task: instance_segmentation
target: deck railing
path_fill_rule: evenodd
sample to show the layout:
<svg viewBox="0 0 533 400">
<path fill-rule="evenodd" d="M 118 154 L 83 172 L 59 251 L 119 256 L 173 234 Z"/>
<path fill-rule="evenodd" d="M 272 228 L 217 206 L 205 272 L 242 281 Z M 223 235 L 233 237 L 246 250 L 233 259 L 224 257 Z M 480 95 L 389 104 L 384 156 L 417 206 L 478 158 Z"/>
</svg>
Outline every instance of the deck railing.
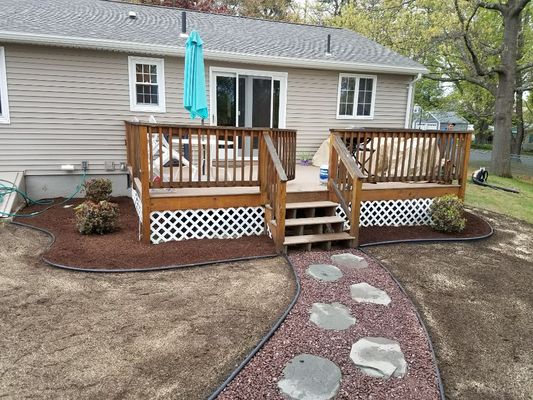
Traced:
<svg viewBox="0 0 533 400">
<path fill-rule="evenodd" d="M 331 133 L 341 138 L 359 168 L 367 177 L 362 180 L 369 183 L 388 182 L 413 182 L 422 181 L 442 183 L 450 183 L 463 180 L 466 175 L 471 138 L 471 133 L 455 131 L 394 130 L 382 129 L 368 129 L 331 129 Z"/>
<path fill-rule="evenodd" d="M 285 221 L 286 199 L 286 183 L 288 179 L 284 169 L 275 144 L 269 132 L 265 132 L 261 144 L 261 156 L 265 160 L 261 165 L 260 175 L 262 184 L 261 191 L 266 196 L 265 200 L 266 208 L 266 223 L 269 228 L 278 251 L 282 252 L 285 235 Z M 271 220 L 275 220 L 274 224 Z"/>
<path fill-rule="evenodd" d="M 355 238 L 354 246 L 358 246 L 359 232 L 359 227 L 360 207 L 362 191 L 362 183 L 367 177 L 362 173 L 342 139 L 336 135 L 330 135 L 330 142 L 329 173 L 328 188 L 333 201 L 338 201 L 349 220 L 350 226 L 350 235 Z"/>
<path fill-rule="evenodd" d="M 235 128 L 204 126 L 191 126 L 164 124 L 147 124 L 126 122 L 126 129 L 128 161 L 134 174 L 140 174 L 140 145 L 146 139 L 148 164 L 147 179 L 150 188 L 178 188 L 236 186 L 259 186 L 259 170 L 260 158 L 259 145 L 264 132 L 270 132 L 283 167 L 287 173 L 289 180 L 294 179 L 296 158 L 296 132 L 291 130 L 247 128 Z"/>
</svg>

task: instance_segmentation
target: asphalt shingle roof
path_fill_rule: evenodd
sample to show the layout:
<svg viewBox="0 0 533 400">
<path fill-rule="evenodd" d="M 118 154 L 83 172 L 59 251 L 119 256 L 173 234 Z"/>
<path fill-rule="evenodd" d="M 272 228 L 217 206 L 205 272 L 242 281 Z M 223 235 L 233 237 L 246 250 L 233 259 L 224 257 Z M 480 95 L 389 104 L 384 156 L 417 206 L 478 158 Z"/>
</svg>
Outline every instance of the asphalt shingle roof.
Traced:
<svg viewBox="0 0 533 400">
<path fill-rule="evenodd" d="M 187 10 L 187 30 L 197 29 L 205 42 L 205 50 L 236 53 L 248 55 L 287 57 L 308 60 L 349 62 L 408 68 L 423 69 L 422 65 L 349 30 L 326 27 L 270 21 L 217 14 L 204 13 Z M 53 35 L 75 38 L 84 38 L 130 42 L 142 44 L 184 47 L 185 39 L 178 36 L 181 30 L 181 10 L 169 8 L 139 5 L 101 0 L 0 0 L 0 31 L 26 34 Z M 325 54 L 328 33 L 331 35 L 331 57 Z M 137 13 L 137 19 L 128 18 L 129 10 Z"/>
<path fill-rule="evenodd" d="M 455 112 L 441 111 L 432 111 L 431 113 L 434 117 L 436 119 L 440 122 L 443 123 L 468 124 L 469 122 L 465 119 L 456 113 Z"/>
</svg>

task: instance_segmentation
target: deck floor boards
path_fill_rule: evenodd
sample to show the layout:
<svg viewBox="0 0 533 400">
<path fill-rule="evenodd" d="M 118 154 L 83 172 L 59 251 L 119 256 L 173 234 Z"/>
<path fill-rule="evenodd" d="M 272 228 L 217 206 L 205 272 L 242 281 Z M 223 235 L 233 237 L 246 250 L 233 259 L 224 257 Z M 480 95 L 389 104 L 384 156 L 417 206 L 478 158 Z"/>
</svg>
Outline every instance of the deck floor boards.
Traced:
<svg viewBox="0 0 533 400">
<path fill-rule="evenodd" d="M 229 186 L 225 187 L 182 188 L 172 188 L 150 189 L 150 197 L 183 197 L 206 196 L 240 195 L 251 194 L 260 194 L 259 187 Z M 296 165 L 296 179 L 287 182 L 287 193 L 327 192 L 327 186 L 320 183 L 319 178 L 319 168 L 314 166 L 308 166 Z M 363 183 L 363 191 L 403 189 L 412 189 L 436 187 L 439 188 L 456 188 L 460 185 L 448 185 L 424 182 L 382 182 L 377 184 L 369 183 Z"/>
</svg>

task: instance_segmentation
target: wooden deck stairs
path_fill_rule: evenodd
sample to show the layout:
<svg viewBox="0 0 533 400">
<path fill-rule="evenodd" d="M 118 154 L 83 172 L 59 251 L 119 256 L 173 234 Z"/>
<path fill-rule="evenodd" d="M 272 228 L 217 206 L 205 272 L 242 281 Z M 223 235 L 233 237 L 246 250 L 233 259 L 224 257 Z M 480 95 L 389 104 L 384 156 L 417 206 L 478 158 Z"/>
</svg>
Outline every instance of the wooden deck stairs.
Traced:
<svg viewBox="0 0 533 400">
<path fill-rule="evenodd" d="M 295 248 L 299 247 L 309 251 L 314 246 L 326 249 L 330 249 L 333 243 L 337 243 L 352 244 L 355 238 L 345 231 L 344 223 L 344 219 L 336 215 L 336 210 L 339 204 L 331 201 L 309 201 L 307 202 L 294 202 L 286 204 L 285 219 L 285 237 L 283 245 L 286 253 L 288 247 Z M 276 222 L 274 219 L 270 224 L 277 226 Z"/>
</svg>

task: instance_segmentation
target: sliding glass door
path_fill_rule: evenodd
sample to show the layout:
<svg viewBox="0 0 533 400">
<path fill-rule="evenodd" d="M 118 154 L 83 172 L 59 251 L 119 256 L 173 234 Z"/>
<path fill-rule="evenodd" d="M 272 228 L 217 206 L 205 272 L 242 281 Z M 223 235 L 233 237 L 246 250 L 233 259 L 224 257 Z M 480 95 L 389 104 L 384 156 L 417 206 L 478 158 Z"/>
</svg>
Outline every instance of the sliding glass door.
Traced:
<svg viewBox="0 0 533 400">
<path fill-rule="evenodd" d="M 273 73 L 261 71 L 254 71 L 219 69 L 211 69 L 211 96 L 212 124 L 220 126 L 247 127 L 285 128 L 285 121 L 286 89 L 287 75 L 283 73 Z"/>
</svg>

